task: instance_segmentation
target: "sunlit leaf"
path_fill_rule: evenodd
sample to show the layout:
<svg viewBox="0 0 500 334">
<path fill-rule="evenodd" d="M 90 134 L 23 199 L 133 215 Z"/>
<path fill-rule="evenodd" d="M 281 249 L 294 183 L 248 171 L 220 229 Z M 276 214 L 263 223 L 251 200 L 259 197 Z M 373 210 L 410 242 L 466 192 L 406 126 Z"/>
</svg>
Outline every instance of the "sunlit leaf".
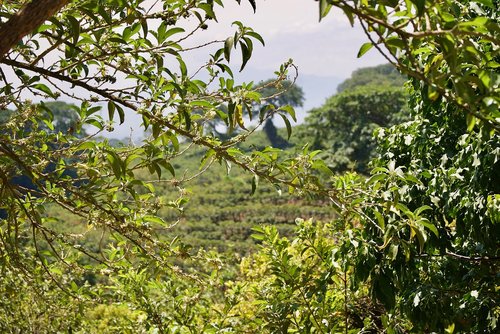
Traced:
<svg viewBox="0 0 500 334">
<path fill-rule="evenodd" d="M 359 50 L 357 56 L 359 58 L 361 57 L 373 47 L 373 44 L 370 42 L 366 42 L 368 43 L 364 43 Z"/>
</svg>

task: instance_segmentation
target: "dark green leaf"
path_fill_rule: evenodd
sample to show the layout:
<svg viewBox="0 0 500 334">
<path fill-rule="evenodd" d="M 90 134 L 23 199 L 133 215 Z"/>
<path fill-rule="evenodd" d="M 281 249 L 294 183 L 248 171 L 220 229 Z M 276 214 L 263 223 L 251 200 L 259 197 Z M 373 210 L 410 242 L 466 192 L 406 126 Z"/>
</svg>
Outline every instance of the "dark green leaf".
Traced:
<svg viewBox="0 0 500 334">
<path fill-rule="evenodd" d="M 285 115 L 281 114 L 279 114 L 282 118 L 286 126 L 287 133 L 288 139 L 290 139 L 292 132 L 292 127 L 289 120 L 288 119 Z"/>
<path fill-rule="evenodd" d="M 251 57 L 252 51 L 252 46 L 250 43 L 249 45 L 242 42 L 239 42 L 242 54 L 242 64 L 240 70 L 241 71 L 243 70 L 248 61 Z"/>
</svg>

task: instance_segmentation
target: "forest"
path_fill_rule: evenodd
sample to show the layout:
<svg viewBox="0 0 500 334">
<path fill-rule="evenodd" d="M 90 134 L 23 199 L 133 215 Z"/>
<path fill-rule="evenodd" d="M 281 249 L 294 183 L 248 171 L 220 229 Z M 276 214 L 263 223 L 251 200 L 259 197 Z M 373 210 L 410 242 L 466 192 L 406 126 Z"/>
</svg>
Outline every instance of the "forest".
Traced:
<svg viewBox="0 0 500 334">
<path fill-rule="evenodd" d="M 308 5 L 317 8 L 319 22 L 332 15 L 342 15 L 365 32 L 367 42 L 359 46 L 358 57 L 378 51 L 387 64 L 355 70 L 320 107 L 308 111 L 304 123 L 296 125 L 296 108 L 303 105 L 304 95 L 297 81 L 298 69 L 291 58 L 260 82 L 239 82 L 236 74 L 255 59 L 255 48 L 265 47 L 265 34 L 235 21 L 232 33 L 221 40 L 192 41 L 216 25 L 229 1 L 259 10 L 259 0 L 0 0 L 0 333 L 496 333 L 500 316 L 500 34 L 498 0 L 318 0 Z M 104 134 L 135 116 L 146 134 L 140 142 L 115 140 Z M 205 52 L 206 63 L 194 70 L 189 63 L 192 52 Z"/>
</svg>

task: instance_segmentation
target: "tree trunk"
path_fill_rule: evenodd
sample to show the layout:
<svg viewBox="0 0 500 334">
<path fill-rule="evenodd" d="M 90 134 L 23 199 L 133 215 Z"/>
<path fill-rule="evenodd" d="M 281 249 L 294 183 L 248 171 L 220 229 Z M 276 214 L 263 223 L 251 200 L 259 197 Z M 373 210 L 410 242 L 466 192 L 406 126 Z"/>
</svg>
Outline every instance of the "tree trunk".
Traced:
<svg viewBox="0 0 500 334">
<path fill-rule="evenodd" d="M 268 138 L 272 146 L 276 148 L 284 149 L 290 146 L 290 144 L 278 134 L 278 131 L 273 122 L 272 119 L 269 119 L 264 123 L 263 130 Z"/>
</svg>

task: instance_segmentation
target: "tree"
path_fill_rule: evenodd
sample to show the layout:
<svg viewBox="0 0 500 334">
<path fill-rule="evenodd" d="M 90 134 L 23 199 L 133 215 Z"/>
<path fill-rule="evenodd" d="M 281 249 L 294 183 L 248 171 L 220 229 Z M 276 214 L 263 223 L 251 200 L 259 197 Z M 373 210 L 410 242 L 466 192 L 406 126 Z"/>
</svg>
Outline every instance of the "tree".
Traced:
<svg viewBox="0 0 500 334">
<path fill-rule="evenodd" d="M 376 135 L 379 141 L 380 158 L 374 161 L 373 175 L 370 181 L 376 203 L 365 212 L 376 220 L 380 230 L 365 228 L 365 235 L 360 236 L 366 248 L 377 260 L 370 265 L 357 263 L 358 268 L 362 264 L 364 275 L 369 274 L 376 284 L 391 284 L 392 292 L 383 287 L 376 288 L 375 293 L 387 306 L 399 308 L 414 324 L 414 328 L 419 331 L 441 331 L 447 328 L 454 328 L 458 331 L 490 332 L 495 328 L 499 304 L 495 298 L 500 256 L 498 246 L 500 232 L 497 219 L 498 205 L 495 201 L 500 190 L 498 176 L 500 142 L 498 134 L 479 127 L 467 130 L 466 117 L 461 110 L 441 99 L 430 101 L 421 91 L 426 86 L 415 81 L 411 107 L 417 116 L 414 120 L 388 129 L 380 129 Z M 378 250 L 366 243 L 369 239 L 381 246 Z M 437 313 L 442 316 L 436 318 L 431 315 Z"/>
<path fill-rule="evenodd" d="M 272 108 L 269 112 L 271 116 L 264 122 L 263 130 L 266 134 L 273 147 L 280 148 L 285 148 L 289 145 L 286 140 L 279 135 L 276 127 L 273 122 L 273 117 L 276 111 L 280 110 L 280 108 L 299 107 L 303 105 L 304 95 L 302 89 L 293 82 L 289 81 L 290 80 L 281 81 L 273 79 L 269 79 L 258 84 L 258 90 L 267 106 L 272 106 Z M 259 109 L 264 106 L 257 104 L 254 109 Z M 287 124 L 287 129 L 289 129 L 291 125 Z M 268 108 L 265 105 L 264 108 Z"/>
<path fill-rule="evenodd" d="M 237 110 L 235 102 L 219 106 L 219 113 L 226 114 L 235 114 L 241 116 L 241 123 L 243 120 L 243 115 L 247 115 L 251 119 L 257 115 L 262 119 L 266 119 L 262 128 L 271 143 L 272 146 L 278 148 L 286 148 L 290 144 L 278 134 L 278 131 L 273 122 L 274 115 L 280 115 L 285 123 L 289 136 L 291 133 L 291 125 L 287 117 L 288 112 L 296 122 L 293 108 L 302 106 L 304 97 L 302 89 L 293 82 L 284 78 L 287 78 L 281 74 L 277 79 L 269 79 L 258 84 L 255 89 L 262 98 L 259 100 L 255 100 L 250 104 L 243 104 L 241 112 L 238 108 Z M 229 123 L 226 116 L 221 119 L 217 118 L 206 122 L 207 129 L 219 138 L 223 140 L 227 140 L 237 135 L 236 131 Z M 228 126 L 226 133 L 222 133 L 217 129 L 223 125 Z M 287 62 L 284 66 L 291 66 L 295 71 L 297 76 L 297 70 L 291 62 Z"/>
<path fill-rule="evenodd" d="M 88 298 L 100 294 L 104 288 L 91 286 L 95 281 L 110 282 L 111 276 L 120 272 L 131 275 L 145 268 L 159 280 L 174 275 L 188 275 L 171 263 L 171 256 L 185 257 L 184 247 L 157 234 L 176 222 L 167 222 L 155 215 L 160 208 L 166 206 L 181 215 L 185 202 L 183 184 L 218 161 L 240 167 L 261 179 L 293 186 L 301 185 L 287 167 L 296 160 L 280 161 L 272 151 L 247 157 L 235 146 L 252 132 L 244 130 L 238 137 L 223 141 L 204 131 L 204 123 L 216 117 L 223 120 L 232 128 L 245 128 L 242 119 L 244 106 L 261 102 L 261 97 L 252 84 L 234 85 L 229 59 L 233 50 L 239 48 L 242 53 L 241 69 L 251 57 L 255 42 L 264 44 L 261 36 L 239 22 L 234 23 L 235 33 L 225 40 L 207 42 L 220 46 L 200 69 L 192 71 L 183 59 L 189 51 L 203 46 L 185 46 L 191 36 L 208 27 L 215 19 L 222 1 L 163 1 L 159 2 L 114 0 L 62 1 L 47 0 L 22 2 L 8 1 L 0 3 L 0 36 L 12 36 L 3 40 L 0 55 L 1 76 L 0 109 L 16 110 L 13 120 L 4 124 L 8 131 L 0 133 L 0 208 L 8 213 L 0 222 L 0 257 L 2 276 L 13 275 L 12 282 L 28 282 L 23 292 L 31 297 L 46 289 L 69 296 L 78 306 L 76 310 L 62 307 L 58 318 L 81 319 L 70 312 L 83 312 L 87 305 L 97 301 L 105 303 L 105 298 Z M 151 136 L 138 146 L 114 147 L 107 142 L 77 135 L 87 127 L 94 127 L 98 133 L 105 129 L 112 130 L 113 122 L 121 122 L 132 112 L 142 115 L 144 129 L 151 129 Z M 27 92 L 48 99 L 67 97 L 80 101 L 75 109 L 79 120 L 70 131 L 51 131 L 62 125 L 47 104 L 34 103 L 25 96 Z M 205 149 L 199 172 L 176 171 L 172 162 L 180 154 L 183 143 L 200 146 Z M 157 192 L 154 185 L 159 183 L 170 184 L 180 192 L 178 198 L 168 202 Z M 68 332 L 76 323 L 47 323 L 47 331 Z M 148 325 L 166 331 L 160 314 L 150 311 Z M 25 175 L 34 186 L 30 191 L 11 180 L 18 175 Z M 100 231 L 103 243 L 85 244 L 87 234 Z M 190 32 L 181 28 L 181 20 L 189 17 L 199 23 Z M 2 285 L 2 300 L 9 300 L 10 288 Z M 47 208 L 56 208 L 62 214 L 54 216 L 47 213 Z M 289 64 L 282 67 L 279 77 L 286 77 Z M 271 116 L 262 115 L 256 122 L 261 125 Z M 220 111 L 220 105 L 231 105 L 226 114 Z M 65 175 L 65 170 L 75 170 L 76 176 Z M 99 114 L 100 109 L 108 113 L 107 119 Z M 74 222 L 71 231 L 65 228 L 69 222 Z M 18 326 L 29 329 L 28 322 Z M 208 86 L 215 81 L 220 87 Z M 271 173 L 276 167 L 283 172 Z M 283 114 L 294 112 L 289 107 Z M 50 303 L 49 297 L 39 301 Z M 207 82 L 201 79 L 206 72 Z M 151 172 L 144 178 L 144 170 Z"/>
<path fill-rule="evenodd" d="M 327 273 L 332 262 L 342 268 L 351 293 L 367 286 L 374 302 L 378 301 L 383 310 L 376 321 L 386 332 L 493 332 L 498 330 L 499 301 L 497 297 L 499 253 L 498 154 L 499 150 L 498 121 L 499 84 L 497 71 L 498 63 L 498 14 L 496 1 L 466 2 L 451 1 L 359 2 L 324 0 L 319 3 L 320 16 L 327 15 L 332 6 L 340 8 L 353 21 L 358 19 L 371 41 L 360 48 L 360 56 L 374 46 L 394 65 L 411 78 L 410 107 L 414 113 L 414 119 L 389 129 L 380 128 L 376 132 L 380 157 L 373 161 L 374 166 L 368 179 L 351 172 L 332 179 L 336 190 L 330 198 L 340 214 L 332 233 L 343 231 L 343 235 L 328 236 L 315 234 L 305 247 L 326 244 L 329 240 L 342 241 L 315 265 Z M 279 301 L 301 288 L 294 282 L 312 271 L 301 272 L 290 257 L 288 242 L 275 237 L 268 231 L 263 231 L 263 239 L 276 244 L 271 247 L 276 254 L 285 254 L 274 259 L 269 279 L 280 280 L 279 291 L 265 299 Z M 319 287 L 308 292 L 308 296 L 323 296 L 325 291 L 334 291 L 339 286 L 326 277 L 315 280 Z M 324 324 L 309 322 L 306 328 L 325 333 Z M 306 307 L 315 299 L 289 302 L 297 308 Z M 280 322 L 296 318 L 284 311 Z M 344 313 L 347 324 L 350 317 L 347 309 Z M 320 315 L 325 306 L 316 309 Z M 294 245 L 302 245 L 302 240 Z"/>
<path fill-rule="evenodd" d="M 181 219 L 186 199 L 185 184 L 217 162 L 242 168 L 254 176 L 248 191 L 254 191 L 260 179 L 293 189 L 318 187 L 318 179 L 308 170 L 314 156 L 305 150 L 298 158 L 281 159 L 273 148 L 245 155 L 236 145 L 253 132 L 245 129 L 242 113 L 255 103 L 271 111 L 252 84 L 234 84 L 229 59 L 234 49 L 239 48 L 242 54 L 241 69 L 249 62 L 255 42 L 264 44 L 261 36 L 239 22 L 234 22 L 235 32 L 225 40 L 206 42 L 220 47 L 207 57 L 207 64 L 193 71 L 184 60 L 189 51 L 202 47 L 185 46 L 192 35 L 212 25 L 222 1 L 105 1 L 92 0 L 70 2 L 42 1 L 50 11 L 36 10 L 35 2 L 1 2 L 0 36 L 16 32 L 16 39 L 1 46 L 8 48 L 0 54 L 1 78 L 0 109 L 17 110 L 0 135 L 0 207 L 7 213 L 0 221 L 0 271 L 5 279 L 0 282 L 1 301 L 5 301 L 0 313 L 1 330 L 7 332 L 17 328 L 23 331 L 68 332 L 100 328 L 100 321 L 91 310 L 95 308 L 137 317 L 149 330 L 163 332 L 174 330 L 200 332 L 231 328 L 229 301 L 219 289 L 206 289 L 217 286 L 218 272 L 212 266 L 221 260 L 210 252 L 190 253 L 189 246 L 165 233 Z M 142 126 L 152 134 L 138 146 L 115 147 L 107 141 L 95 141 L 92 136 L 77 136 L 89 126 L 97 131 L 112 130 L 114 122 L 122 122 L 132 111 L 142 116 Z M 48 99 L 69 98 L 80 101 L 75 110 L 79 116 L 72 131 L 52 131 L 59 125 L 47 103 L 34 103 L 25 96 L 26 92 Z M 190 173 L 181 166 L 175 167 L 174 160 L 193 145 L 201 147 L 200 169 Z M 237 136 L 222 140 L 205 131 L 205 123 L 219 118 L 231 129 L 243 129 Z M 179 194 L 171 199 L 158 192 L 159 185 L 168 185 Z M 11 180 L 18 175 L 24 175 L 34 187 L 29 190 Z M 199 23 L 191 32 L 181 28 L 181 20 L 191 18 Z M 157 215 L 160 209 L 173 211 L 174 221 L 165 221 Z M 272 114 L 264 112 L 251 117 L 261 126 Z M 293 64 L 287 63 L 280 68 L 278 78 L 283 81 Z M 294 117 L 293 107 L 286 107 L 274 112 Z M 49 318 L 40 310 L 55 310 Z M 121 323 L 120 316 L 113 322 L 104 319 L 101 323 Z M 196 264 L 178 266 L 180 260 Z M 76 175 L 66 175 L 65 170 L 74 170 Z M 100 110 L 107 112 L 108 117 L 101 117 Z M 174 304 L 174 312 L 164 312 Z M 226 113 L 220 106 L 228 106 Z"/>
<path fill-rule="evenodd" d="M 359 4 L 355 1 L 319 0 L 320 18 L 325 17 L 334 6 L 342 10 L 353 24 L 357 19 L 370 41 L 362 45 L 357 56 L 361 56 L 375 47 L 386 59 L 403 73 L 427 84 L 429 97 L 434 100 L 441 96 L 468 114 L 470 121 L 478 119 L 498 130 L 499 124 L 495 115 L 499 107 L 495 81 L 497 76 L 495 70 L 497 62 L 493 50 L 499 42 L 498 35 L 497 1 L 485 1 L 476 7 L 472 1 L 464 2 L 449 0 L 440 3 L 433 1 L 411 1 L 407 3 L 401 1 L 379 4 L 364 2 Z M 449 16 L 445 14 L 450 8 L 452 12 Z"/>
<path fill-rule="evenodd" d="M 337 92 L 340 93 L 354 89 L 360 86 L 369 86 L 367 85 L 375 86 L 402 87 L 407 79 L 391 64 L 378 65 L 380 66 L 362 68 L 357 70 L 352 73 L 350 78 L 347 79 L 338 85 Z"/>
<path fill-rule="evenodd" d="M 307 226 L 291 248 L 271 230 L 262 230 L 268 236 L 262 271 L 272 276 L 264 277 L 274 283 L 264 300 L 272 301 L 272 293 L 281 298 L 271 305 L 300 312 L 283 312 L 285 319 L 263 311 L 271 331 L 295 316 L 296 330 L 326 332 L 330 323 L 321 315 L 343 316 L 345 326 L 336 320 L 331 327 L 349 329 L 348 290 L 368 287 L 379 311 L 378 327 L 388 331 L 496 331 L 499 311 L 497 293 L 499 200 L 497 192 L 498 146 L 498 14 L 496 1 L 464 2 L 452 1 L 367 1 L 319 0 L 320 16 L 324 17 L 332 6 L 338 6 L 351 21 L 358 20 L 371 41 L 360 48 L 360 56 L 374 46 L 404 73 L 413 78 L 412 106 L 416 108 L 416 120 L 380 134 L 382 155 L 368 180 L 351 173 L 333 178 L 333 188 L 319 180 L 318 172 L 331 172 L 307 147 L 294 158 L 280 159 L 279 150 L 269 148 L 246 155 L 235 146 L 253 131 L 246 131 L 242 113 L 263 97 L 251 84 L 235 85 L 228 62 L 235 46 L 242 52 L 242 68 L 250 59 L 255 42 L 263 42 L 260 35 L 237 21 L 234 34 L 223 41 L 206 42 L 220 46 L 200 69 L 210 78 L 205 81 L 183 61 L 193 47 L 184 44 L 195 33 L 210 26 L 222 1 L 166 0 L 155 6 L 140 0 L 84 1 L 72 2 L 45 0 L 48 10 L 28 11 L 36 2 L 31 0 L 22 11 L 20 2 L 1 3 L 0 36 L 19 29 L 0 54 L 1 70 L 0 109 L 17 109 L 16 122 L 8 122 L 11 135 L 0 134 L 0 206 L 10 214 L 0 221 L 1 302 L 0 330 L 34 331 L 40 324 L 46 332 L 71 332 L 93 327 L 91 307 L 106 305 L 118 324 L 129 316 L 152 332 L 218 332 L 244 328 L 248 333 L 260 330 L 259 319 L 245 324 L 245 292 L 245 283 L 228 279 L 231 273 L 221 272 L 222 255 L 203 250 L 193 255 L 182 241 L 159 234 L 177 222 L 162 220 L 157 214 L 159 207 L 169 207 L 182 218 L 187 182 L 217 161 L 244 169 L 253 175 L 252 192 L 263 179 L 296 192 L 328 198 L 340 216 L 333 226 L 343 228 L 331 235 Z M 76 133 L 84 126 L 112 129 L 112 121 L 134 111 L 143 117 L 143 125 L 152 135 L 138 146 L 120 147 L 77 137 L 72 133 L 47 132 L 54 122 L 47 111 L 23 97 L 26 90 L 53 99 L 64 93 L 81 100 Z M 173 160 L 194 144 L 204 149 L 199 171 L 191 173 L 174 168 Z M 204 123 L 218 117 L 243 132 L 225 142 L 204 131 Z M 334 279 L 344 285 L 344 309 L 333 312 L 321 301 L 339 300 L 332 289 Z M 26 194 L 9 180 L 17 174 L 26 174 L 37 187 L 36 194 Z M 167 184 L 180 191 L 176 199 L 166 199 L 155 191 L 157 184 Z M 49 206 L 58 208 L 72 224 L 68 232 L 60 218 L 47 214 Z M 179 24 L 187 16 L 200 23 L 191 31 L 184 31 Z M 62 174 L 68 168 L 75 168 L 80 184 Z M 271 104 L 257 118 L 260 126 L 268 119 Z M 94 232 L 99 236 L 90 248 L 85 242 Z M 57 312 L 57 318 L 47 318 L 43 307 Z M 96 113 L 103 107 L 109 112 L 107 121 Z M 81 89 L 86 93 L 77 95 L 62 84 Z M 289 62 L 279 72 L 279 78 L 286 78 Z M 51 161 L 57 161 L 54 172 L 45 171 Z M 294 117 L 291 107 L 279 111 Z M 306 281 L 307 293 L 296 283 Z M 429 313 L 443 315 L 431 322 Z M 304 274 L 296 261 L 303 261 Z M 190 261 L 179 265 L 173 259 Z M 227 114 L 219 106 L 228 105 Z"/>
<path fill-rule="evenodd" d="M 380 127 L 389 127 L 408 119 L 409 113 L 407 106 L 407 95 L 402 87 L 403 77 L 395 70 L 389 71 L 386 64 L 375 67 L 362 69 L 353 72 L 352 77 L 340 84 L 339 93 L 331 97 L 320 107 L 310 111 L 306 121 L 304 130 L 299 134 L 310 141 L 313 149 L 319 149 L 323 151 L 322 158 L 332 169 L 338 171 L 355 170 L 361 173 L 369 173 L 368 162 L 375 157 L 375 142 L 373 138 L 373 131 Z M 387 77 L 384 73 L 388 73 Z"/>
<path fill-rule="evenodd" d="M 325 16 L 332 5 L 340 7 L 349 17 L 358 19 L 371 39 L 371 43 L 361 46 L 360 55 L 374 46 L 403 72 L 411 77 L 410 106 L 415 114 L 415 119 L 389 129 L 378 129 L 380 159 L 376 159 L 368 181 L 348 175 L 336 181 L 349 197 L 358 189 L 360 197 L 341 209 L 346 226 L 345 243 L 340 252 L 352 266 L 354 287 L 363 282 L 369 282 L 372 295 L 384 305 L 389 315 L 381 319 L 392 332 L 398 330 L 395 319 L 401 317 L 409 320 L 414 331 L 442 331 L 491 332 L 497 329 L 499 304 L 495 294 L 499 259 L 498 202 L 498 163 L 499 157 L 498 116 L 498 56 L 495 52 L 499 44 L 497 2 L 418 1 L 385 3 L 373 7 L 368 3 L 359 4 L 340 1 L 320 1 L 320 12 Z"/>
</svg>

